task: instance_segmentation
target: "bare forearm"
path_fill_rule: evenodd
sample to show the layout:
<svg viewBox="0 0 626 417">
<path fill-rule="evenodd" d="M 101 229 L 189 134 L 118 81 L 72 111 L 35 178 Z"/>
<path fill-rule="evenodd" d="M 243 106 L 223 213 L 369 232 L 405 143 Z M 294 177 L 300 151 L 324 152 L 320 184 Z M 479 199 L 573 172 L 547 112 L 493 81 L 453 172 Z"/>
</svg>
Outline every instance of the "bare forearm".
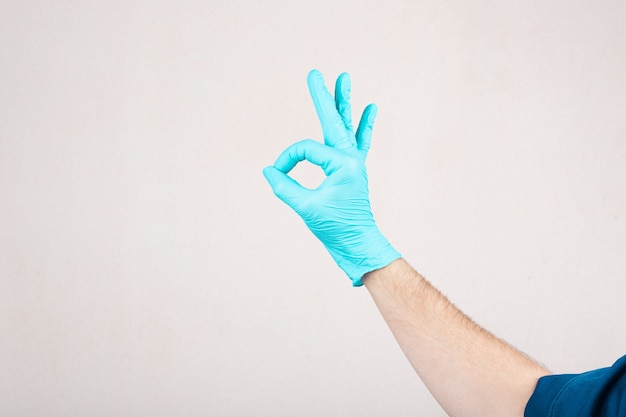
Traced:
<svg viewBox="0 0 626 417">
<path fill-rule="evenodd" d="M 403 351 L 416 371 L 445 411 L 452 417 L 500 417 L 509 416 L 522 417 L 525 406 L 536 385 L 538 378 L 549 373 L 525 355 L 480 327 L 473 322 L 453 305 L 401 258 L 386 267 L 367 274 L 363 281 Z"/>
</svg>

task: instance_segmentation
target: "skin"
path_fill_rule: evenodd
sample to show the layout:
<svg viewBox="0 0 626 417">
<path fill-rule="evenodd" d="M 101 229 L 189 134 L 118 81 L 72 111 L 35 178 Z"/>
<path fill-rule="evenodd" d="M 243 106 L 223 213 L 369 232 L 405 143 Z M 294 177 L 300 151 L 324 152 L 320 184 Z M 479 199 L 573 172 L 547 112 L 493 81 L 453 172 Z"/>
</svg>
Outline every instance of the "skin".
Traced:
<svg viewBox="0 0 626 417">
<path fill-rule="evenodd" d="M 452 304 L 436 289 L 403 259 L 398 259 L 387 266 L 366 275 L 363 282 L 410 363 L 433 395 L 450 417 L 482 417 L 523 416 L 525 406 L 534 390 L 540 377 L 548 375 L 548 371 L 525 355 L 476 324 Z"/>
</svg>

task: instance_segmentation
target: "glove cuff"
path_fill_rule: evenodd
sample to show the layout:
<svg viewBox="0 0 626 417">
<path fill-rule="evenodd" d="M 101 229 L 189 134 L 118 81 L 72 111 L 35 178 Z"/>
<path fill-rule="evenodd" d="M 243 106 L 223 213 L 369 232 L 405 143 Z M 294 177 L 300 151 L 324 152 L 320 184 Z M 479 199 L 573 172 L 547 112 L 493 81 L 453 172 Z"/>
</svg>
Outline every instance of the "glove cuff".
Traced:
<svg viewBox="0 0 626 417">
<path fill-rule="evenodd" d="M 338 265 L 349 277 L 354 287 L 358 287 L 363 285 L 362 280 L 363 276 L 372 271 L 383 268 L 402 256 L 376 228 L 365 238 L 358 245 L 349 245 L 350 252 L 344 251 L 339 253 L 329 250 Z"/>
</svg>

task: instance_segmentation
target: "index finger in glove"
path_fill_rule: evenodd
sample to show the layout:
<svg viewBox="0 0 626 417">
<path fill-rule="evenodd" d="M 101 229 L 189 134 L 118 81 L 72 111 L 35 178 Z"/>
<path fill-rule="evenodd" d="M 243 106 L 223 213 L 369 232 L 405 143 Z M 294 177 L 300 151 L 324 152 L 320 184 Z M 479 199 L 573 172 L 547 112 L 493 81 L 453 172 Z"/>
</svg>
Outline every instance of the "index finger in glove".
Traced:
<svg viewBox="0 0 626 417">
<path fill-rule="evenodd" d="M 333 171 L 339 167 L 342 156 L 339 152 L 330 147 L 310 139 L 306 139 L 292 145 L 285 149 L 277 159 L 274 165 L 277 169 L 285 173 L 289 172 L 300 162 L 306 160 L 322 168 L 326 176 L 330 175 Z"/>
</svg>

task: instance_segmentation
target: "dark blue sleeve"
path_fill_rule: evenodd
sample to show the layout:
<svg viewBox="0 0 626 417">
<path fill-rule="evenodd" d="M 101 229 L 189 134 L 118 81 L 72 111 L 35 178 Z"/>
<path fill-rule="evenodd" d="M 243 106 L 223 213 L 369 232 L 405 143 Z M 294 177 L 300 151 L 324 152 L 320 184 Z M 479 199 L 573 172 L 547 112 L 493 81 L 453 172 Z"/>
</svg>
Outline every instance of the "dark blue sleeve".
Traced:
<svg viewBox="0 0 626 417">
<path fill-rule="evenodd" d="M 626 417 L 626 355 L 610 367 L 579 374 L 546 376 L 539 379 L 537 386 L 526 407 L 524 417 Z"/>
</svg>

